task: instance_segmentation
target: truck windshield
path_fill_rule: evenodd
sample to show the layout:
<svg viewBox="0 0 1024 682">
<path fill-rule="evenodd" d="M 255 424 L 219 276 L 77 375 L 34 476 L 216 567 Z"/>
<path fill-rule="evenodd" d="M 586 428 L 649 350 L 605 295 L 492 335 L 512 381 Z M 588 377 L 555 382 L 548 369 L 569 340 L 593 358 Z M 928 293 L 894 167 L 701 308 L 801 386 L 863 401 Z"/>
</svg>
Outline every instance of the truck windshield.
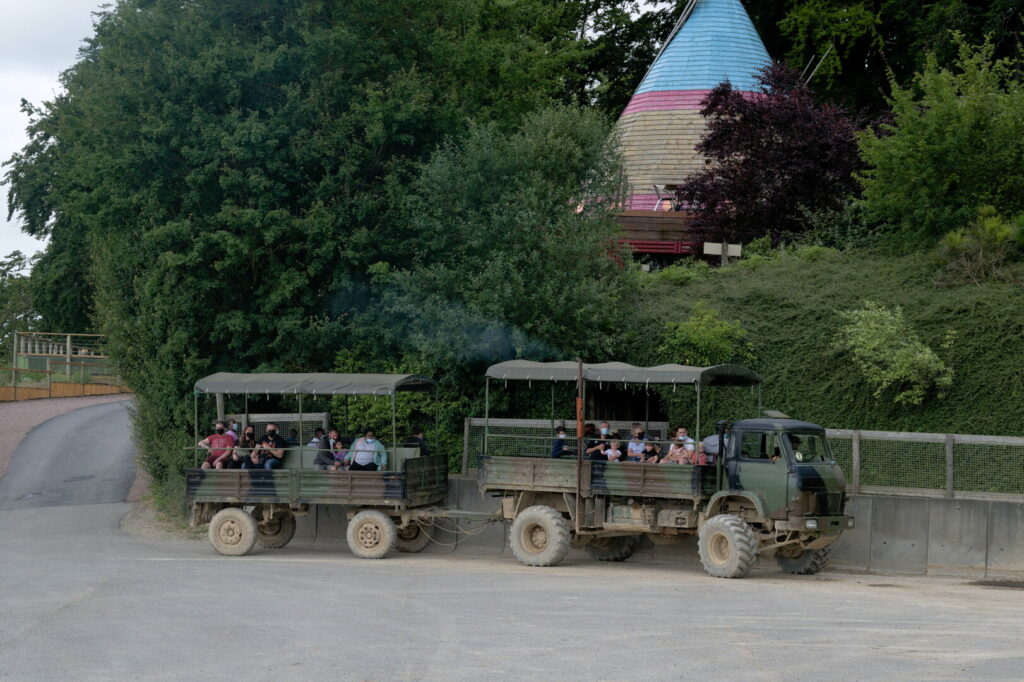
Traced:
<svg viewBox="0 0 1024 682">
<path fill-rule="evenodd" d="M 796 462 L 813 462 L 832 461 L 832 456 L 825 437 L 820 433 L 806 433 L 790 432 L 783 434 L 783 441 L 788 443 L 794 458 Z"/>
</svg>

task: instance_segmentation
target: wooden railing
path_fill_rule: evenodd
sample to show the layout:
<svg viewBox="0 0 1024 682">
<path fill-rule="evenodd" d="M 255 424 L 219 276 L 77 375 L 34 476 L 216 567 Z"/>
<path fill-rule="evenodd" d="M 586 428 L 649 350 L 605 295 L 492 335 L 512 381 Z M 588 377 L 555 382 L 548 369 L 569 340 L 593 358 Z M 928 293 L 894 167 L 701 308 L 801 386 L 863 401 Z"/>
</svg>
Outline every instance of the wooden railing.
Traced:
<svg viewBox="0 0 1024 682">
<path fill-rule="evenodd" d="M 0 402 L 48 398 L 73 397 L 114 394 L 130 392 L 129 388 L 121 384 L 119 378 L 112 374 L 93 374 L 94 370 L 110 369 L 109 367 L 85 363 L 57 363 L 66 366 L 66 372 L 51 370 L 35 370 L 6 367 L 0 369 Z"/>
</svg>

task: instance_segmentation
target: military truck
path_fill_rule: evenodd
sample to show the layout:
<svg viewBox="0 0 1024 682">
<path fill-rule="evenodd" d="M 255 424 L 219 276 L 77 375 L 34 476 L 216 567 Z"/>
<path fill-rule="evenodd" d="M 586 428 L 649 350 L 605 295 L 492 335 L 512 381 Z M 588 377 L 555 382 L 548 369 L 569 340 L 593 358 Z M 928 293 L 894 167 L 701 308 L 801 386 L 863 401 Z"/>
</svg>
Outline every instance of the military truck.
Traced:
<svg viewBox="0 0 1024 682">
<path fill-rule="evenodd" d="M 309 515 L 311 505 L 336 505 L 344 507 L 348 518 L 347 541 L 352 553 L 362 558 L 380 559 L 395 549 L 406 552 L 419 552 L 431 541 L 420 525 L 422 520 L 451 516 L 450 511 L 436 506 L 444 503 L 447 492 L 447 458 L 443 455 L 421 456 L 419 449 L 392 445 L 387 449 L 388 463 L 384 471 L 322 471 L 312 467 L 317 449 L 304 447 L 286 448 L 281 469 L 211 469 L 191 468 L 186 471 L 186 491 L 191 510 L 191 525 L 209 522 L 208 537 L 214 548 L 223 555 L 247 555 L 257 543 L 266 548 L 282 548 L 292 540 L 296 530 L 296 516 Z M 434 391 L 435 381 L 421 375 L 374 374 L 244 374 L 218 373 L 199 380 L 195 386 L 198 439 L 198 399 L 200 395 L 374 395 L 392 398 L 392 444 L 397 443 L 394 404 L 398 391 Z M 242 420 L 244 426 L 249 419 L 247 413 Z"/>
<path fill-rule="evenodd" d="M 485 453 L 479 462 L 478 477 L 481 492 L 501 497 L 501 516 L 511 522 L 510 544 L 515 557 L 526 566 L 553 566 L 564 560 L 571 546 L 581 547 L 598 560 L 623 561 L 633 554 L 644 534 L 656 544 L 670 544 L 688 535 L 697 535 L 700 559 L 706 571 L 715 577 L 736 578 L 747 575 L 760 556 L 774 556 L 784 571 L 808 575 L 821 571 L 828 559 L 831 545 L 855 520 L 845 514 L 845 479 L 832 455 L 822 426 L 786 418 L 762 418 L 716 423 L 721 450 L 708 464 L 668 464 L 590 461 L 583 457 L 585 443 L 579 435 L 575 459 L 492 455 Z M 693 367 L 676 365 L 642 368 L 616 363 L 594 365 L 516 361 L 491 366 L 487 375 L 500 380 L 578 381 L 577 433 L 582 434 L 584 396 L 587 382 L 692 385 L 699 392 L 709 386 L 755 386 L 762 380 L 752 370 L 736 365 Z"/>
</svg>

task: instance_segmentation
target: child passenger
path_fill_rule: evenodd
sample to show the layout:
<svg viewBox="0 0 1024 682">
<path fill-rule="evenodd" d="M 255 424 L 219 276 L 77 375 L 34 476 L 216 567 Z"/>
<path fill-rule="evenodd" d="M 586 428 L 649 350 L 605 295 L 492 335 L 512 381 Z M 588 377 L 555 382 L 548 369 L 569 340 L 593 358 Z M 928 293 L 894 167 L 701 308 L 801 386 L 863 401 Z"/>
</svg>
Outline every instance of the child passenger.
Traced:
<svg viewBox="0 0 1024 682">
<path fill-rule="evenodd" d="M 609 446 L 605 451 L 608 461 L 620 461 L 622 457 L 622 452 L 620 448 L 620 441 L 616 440 L 611 440 Z"/>
<path fill-rule="evenodd" d="M 655 445 L 650 442 L 645 442 L 642 455 L 644 463 L 658 463 L 660 459 L 660 455 Z"/>
<path fill-rule="evenodd" d="M 627 446 L 627 460 L 637 462 L 642 461 L 645 445 L 642 437 L 643 432 L 639 424 L 634 424 L 634 427 L 631 439 Z"/>
</svg>

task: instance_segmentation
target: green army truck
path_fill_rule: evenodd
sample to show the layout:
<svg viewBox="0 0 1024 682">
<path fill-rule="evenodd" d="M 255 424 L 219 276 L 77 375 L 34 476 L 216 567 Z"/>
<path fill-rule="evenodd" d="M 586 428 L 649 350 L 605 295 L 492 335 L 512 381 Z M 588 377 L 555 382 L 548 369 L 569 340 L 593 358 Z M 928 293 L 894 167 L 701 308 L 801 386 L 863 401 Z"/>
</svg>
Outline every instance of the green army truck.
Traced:
<svg viewBox="0 0 1024 682">
<path fill-rule="evenodd" d="M 510 544 L 516 559 L 529 566 L 552 566 L 562 562 L 571 546 L 582 547 L 597 560 L 623 561 L 633 554 L 644 534 L 655 544 L 671 544 L 688 535 L 697 535 L 701 563 L 710 575 L 734 579 L 748 574 L 760 556 L 774 556 L 784 571 L 813 575 L 826 565 L 831 545 L 843 531 L 853 527 L 855 519 L 843 513 L 846 499 L 844 475 L 832 456 L 823 427 L 807 422 L 778 418 L 719 422 L 717 437 L 725 446 L 705 464 L 682 464 L 592 461 L 582 457 L 585 443 L 581 437 L 574 459 L 486 455 L 479 460 L 478 477 L 481 492 L 501 497 L 501 516 L 511 523 Z M 743 386 L 761 382 L 752 371 L 732 364 L 701 368 L 674 365 L 646 369 L 614 363 L 603 366 L 557 367 L 569 363 L 532 363 L 517 361 L 491 366 L 489 378 L 541 380 L 580 380 L 579 426 L 586 381 L 690 384 L 698 388 L 714 385 Z"/>
<path fill-rule="evenodd" d="M 313 467 L 317 449 L 300 447 L 286 449 L 281 469 L 187 469 L 185 476 L 192 526 L 209 522 L 208 537 L 214 548 L 223 555 L 247 555 L 257 543 L 266 548 L 282 548 L 290 542 L 296 532 L 296 516 L 309 514 L 312 505 L 337 505 L 345 508 L 348 519 L 347 542 L 353 554 L 362 558 L 383 558 L 393 549 L 406 552 L 419 552 L 431 541 L 419 521 L 448 516 L 448 511 L 436 506 L 444 503 L 447 492 L 447 456 L 420 456 L 419 448 L 391 446 L 387 452 L 387 467 L 381 471 L 323 471 Z M 242 374 L 218 373 L 196 382 L 196 394 L 234 395 L 365 395 L 390 396 L 393 407 L 396 393 L 403 391 L 434 391 L 434 381 L 421 375 L 353 374 Z M 392 443 L 398 443 L 392 409 Z"/>
</svg>

